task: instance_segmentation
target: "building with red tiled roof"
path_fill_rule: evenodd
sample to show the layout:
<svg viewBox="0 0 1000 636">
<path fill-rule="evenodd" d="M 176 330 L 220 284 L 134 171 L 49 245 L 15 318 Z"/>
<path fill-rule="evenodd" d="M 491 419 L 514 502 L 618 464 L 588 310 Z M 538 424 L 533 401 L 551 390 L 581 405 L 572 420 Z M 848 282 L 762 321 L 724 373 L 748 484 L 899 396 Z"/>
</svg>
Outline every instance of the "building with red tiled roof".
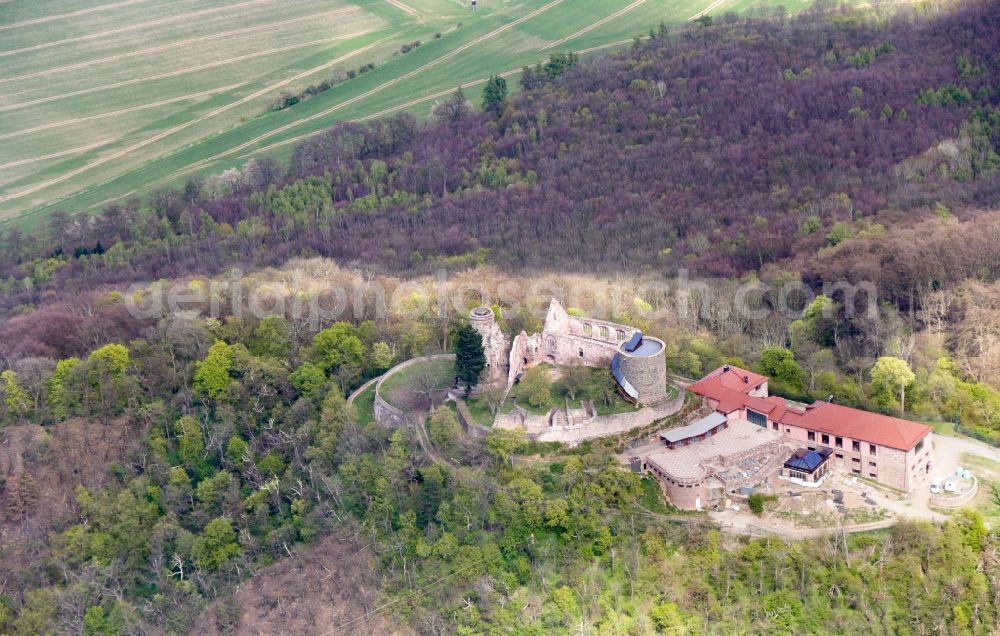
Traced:
<svg viewBox="0 0 1000 636">
<path fill-rule="evenodd" d="M 687 387 L 689 391 L 703 397 L 711 408 L 728 415 L 741 409 L 749 397 L 757 397 L 766 398 L 768 393 L 767 383 L 768 379 L 764 376 L 730 365 L 726 365 L 715 370 Z"/>
<path fill-rule="evenodd" d="M 810 450 L 829 448 L 833 462 L 851 473 L 875 480 L 901 490 L 910 491 L 929 474 L 932 466 L 931 453 L 931 427 L 899 418 L 820 401 L 807 406 L 787 402 L 781 397 L 767 395 L 767 377 L 728 365 L 719 368 L 689 386 L 688 390 L 704 399 L 707 406 L 725 415 L 729 421 L 741 420 L 782 433 L 785 437 L 802 443 Z"/>
</svg>

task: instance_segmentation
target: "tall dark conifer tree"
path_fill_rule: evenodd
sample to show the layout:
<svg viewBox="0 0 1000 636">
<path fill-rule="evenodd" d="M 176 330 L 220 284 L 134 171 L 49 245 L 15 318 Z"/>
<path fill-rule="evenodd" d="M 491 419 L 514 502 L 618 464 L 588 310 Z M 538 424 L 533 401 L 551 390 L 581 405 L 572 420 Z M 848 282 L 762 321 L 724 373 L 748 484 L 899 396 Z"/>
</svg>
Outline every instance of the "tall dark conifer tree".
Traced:
<svg viewBox="0 0 1000 636">
<path fill-rule="evenodd" d="M 456 375 L 465 386 L 467 391 L 471 390 L 477 383 L 481 372 L 486 367 L 486 361 L 483 349 L 481 335 L 469 325 L 465 324 L 458 329 L 456 340 L 456 359 L 455 363 Z"/>
</svg>

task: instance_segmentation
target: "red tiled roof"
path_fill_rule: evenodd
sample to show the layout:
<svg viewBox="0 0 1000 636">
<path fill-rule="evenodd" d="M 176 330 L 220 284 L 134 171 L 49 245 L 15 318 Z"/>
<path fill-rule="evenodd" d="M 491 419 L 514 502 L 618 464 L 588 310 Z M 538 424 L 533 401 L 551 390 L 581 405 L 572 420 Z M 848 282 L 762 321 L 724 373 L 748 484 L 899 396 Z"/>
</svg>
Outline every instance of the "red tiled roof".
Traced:
<svg viewBox="0 0 1000 636">
<path fill-rule="evenodd" d="M 910 450 L 931 431 L 932 427 L 902 419 L 822 401 L 818 401 L 808 407 L 805 413 L 791 420 L 786 419 L 782 422 L 821 432 L 905 451 Z"/>
<path fill-rule="evenodd" d="M 741 400 L 745 400 L 746 394 L 755 389 L 768 379 L 765 376 L 736 367 L 727 365 L 713 371 L 698 381 L 691 384 L 686 388 L 692 392 L 721 402 L 734 399 L 734 394 L 742 395 Z"/>
<path fill-rule="evenodd" d="M 767 415 L 771 421 L 797 426 L 838 436 L 906 451 L 911 449 L 932 430 L 930 426 L 920 424 L 897 418 L 821 401 L 816 402 L 802 410 L 791 407 L 780 396 L 756 397 L 747 395 L 768 379 L 764 376 L 732 366 L 725 366 L 717 369 L 687 387 L 691 392 L 719 402 L 715 410 L 727 414 L 746 407 Z"/>
<path fill-rule="evenodd" d="M 728 414 L 743 408 L 743 403 L 746 396 L 734 393 L 732 396 L 725 397 L 719 401 L 715 409 L 723 413 Z"/>
<path fill-rule="evenodd" d="M 785 409 L 785 400 L 778 396 L 770 396 L 766 398 L 756 397 L 748 397 L 745 402 L 745 406 L 761 413 L 770 414 L 776 409 Z"/>
</svg>

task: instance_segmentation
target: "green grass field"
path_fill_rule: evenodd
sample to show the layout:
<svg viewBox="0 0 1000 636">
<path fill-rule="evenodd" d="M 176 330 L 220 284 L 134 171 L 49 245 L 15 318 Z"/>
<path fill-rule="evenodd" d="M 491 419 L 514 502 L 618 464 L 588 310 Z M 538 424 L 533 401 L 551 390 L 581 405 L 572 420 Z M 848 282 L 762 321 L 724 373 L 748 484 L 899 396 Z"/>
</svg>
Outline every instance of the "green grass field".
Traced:
<svg viewBox="0 0 1000 636">
<path fill-rule="evenodd" d="M 374 411 L 375 385 L 373 384 L 355 399 L 354 405 L 357 417 L 357 421 L 359 425 L 366 425 L 374 422 Z"/>
<path fill-rule="evenodd" d="M 1000 463 L 980 456 L 966 453 L 961 456 L 962 466 L 972 471 L 980 482 L 978 493 L 968 506 L 982 513 L 991 527 L 1000 527 L 1000 508 L 994 500 L 992 494 L 992 487 L 1000 484 Z"/>
<path fill-rule="evenodd" d="M 697 16 L 783 3 L 792 12 L 808 4 L 808 0 L 677 0 L 480 0 L 480 11 L 473 13 L 463 0 L 195 0 L 114 0 L 98 4 L 77 0 L 8 0 L 0 5 L 0 222 L 30 226 L 53 210 L 97 210 L 108 202 L 182 182 L 191 175 L 215 173 L 261 154 L 287 159 L 297 141 L 340 121 L 362 119 L 403 110 L 423 113 L 461 84 L 475 101 L 479 86 L 491 73 L 504 73 L 514 81 L 520 68 L 562 51 L 594 52 L 622 46 L 661 23 L 678 24 Z M 377 68 L 284 111 L 268 110 L 282 91 L 297 92 L 334 74 L 372 62 Z M 395 54 L 402 44 L 418 40 L 424 44 L 406 55 Z"/>
<path fill-rule="evenodd" d="M 448 387 L 455 375 L 455 364 L 453 360 L 431 360 L 410 366 L 397 372 L 386 378 L 380 389 L 380 395 L 389 403 L 405 410 L 409 406 L 408 402 L 415 400 L 419 401 L 420 396 L 419 392 L 424 391 L 431 387 L 442 390 Z M 414 391 L 418 392 L 415 396 Z"/>
</svg>

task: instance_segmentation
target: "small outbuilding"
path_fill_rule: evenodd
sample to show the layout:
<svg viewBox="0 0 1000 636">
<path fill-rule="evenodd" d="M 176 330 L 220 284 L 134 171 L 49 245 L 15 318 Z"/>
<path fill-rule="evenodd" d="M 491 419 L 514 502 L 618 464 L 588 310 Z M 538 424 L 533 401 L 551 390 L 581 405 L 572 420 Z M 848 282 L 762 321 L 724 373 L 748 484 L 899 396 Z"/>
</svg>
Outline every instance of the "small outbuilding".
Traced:
<svg viewBox="0 0 1000 636">
<path fill-rule="evenodd" d="M 695 443 L 712 437 L 728 426 L 727 418 L 718 412 L 714 412 L 687 426 L 662 431 L 659 436 L 663 444 L 671 449 Z"/>
<path fill-rule="evenodd" d="M 815 450 L 798 449 L 784 462 L 781 473 L 785 477 L 798 480 L 805 483 L 820 483 L 828 471 L 828 460 L 831 454 L 832 450 L 823 446 Z"/>
</svg>

